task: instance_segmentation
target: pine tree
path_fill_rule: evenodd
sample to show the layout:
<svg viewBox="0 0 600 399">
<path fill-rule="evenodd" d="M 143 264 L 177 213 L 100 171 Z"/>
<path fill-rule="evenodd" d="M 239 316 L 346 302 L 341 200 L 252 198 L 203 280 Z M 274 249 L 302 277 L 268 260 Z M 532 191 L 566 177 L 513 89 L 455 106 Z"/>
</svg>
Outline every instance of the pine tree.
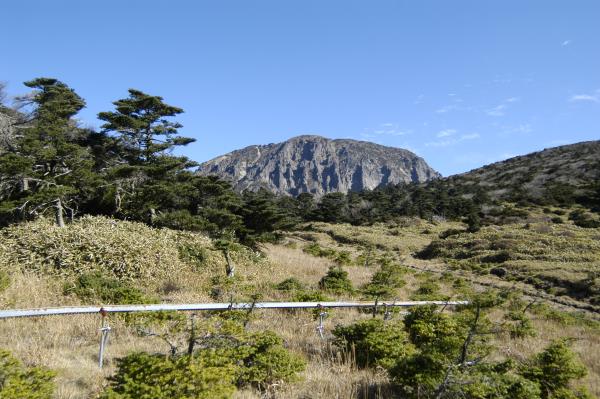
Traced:
<svg viewBox="0 0 600 399">
<path fill-rule="evenodd" d="M 35 89 L 30 98 L 33 109 L 30 122 L 20 128 L 15 148 L 0 157 L 0 211 L 3 223 L 34 218 L 53 208 L 58 226 L 64 226 L 64 213 L 66 209 L 71 219 L 75 214 L 80 204 L 85 201 L 96 177 L 92 172 L 93 161 L 87 148 L 80 143 L 84 133 L 77 127 L 73 118 L 85 105 L 85 101 L 64 83 L 52 78 L 39 78 L 25 83 L 26 86 Z"/>
<path fill-rule="evenodd" d="M 160 214 L 169 208 L 180 208 L 181 204 L 177 204 L 177 196 L 191 176 L 187 170 L 198 165 L 185 157 L 173 156 L 169 154 L 174 148 L 192 143 L 196 139 L 178 136 L 177 134 L 182 125 L 167 119 L 182 114 L 183 109 L 164 103 L 161 96 L 152 96 L 138 90 L 130 89 L 128 98 L 118 100 L 114 102 L 115 110 L 110 112 L 100 112 L 97 117 L 106 123 L 102 126 L 103 132 L 116 134 L 120 146 L 123 163 L 110 169 L 109 175 L 114 182 L 107 191 L 106 196 L 112 199 L 115 215 L 154 222 Z"/>
</svg>

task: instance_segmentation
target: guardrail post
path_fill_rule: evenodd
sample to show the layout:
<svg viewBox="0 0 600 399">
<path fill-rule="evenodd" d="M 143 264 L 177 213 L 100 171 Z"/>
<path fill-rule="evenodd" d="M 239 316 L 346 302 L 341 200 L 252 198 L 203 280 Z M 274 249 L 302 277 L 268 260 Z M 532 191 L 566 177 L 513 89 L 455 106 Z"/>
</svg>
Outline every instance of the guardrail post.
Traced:
<svg viewBox="0 0 600 399">
<path fill-rule="evenodd" d="M 321 339 L 324 339 L 324 321 L 328 314 L 324 311 L 322 306 L 320 304 L 318 308 L 320 310 L 319 315 L 319 324 L 316 329 Z"/>
<path fill-rule="evenodd" d="M 100 329 L 101 334 L 99 351 L 98 362 L 99 368 L 101 369 L 103 368 L 104 352 L 106 346 L 108 342 L 109 333 L 111 329 L 108 325 L 107 318 L 107 312 L 104 308 L 100 308 L 100 313 L 102 317 L 102 325 Z"/>
</svg>

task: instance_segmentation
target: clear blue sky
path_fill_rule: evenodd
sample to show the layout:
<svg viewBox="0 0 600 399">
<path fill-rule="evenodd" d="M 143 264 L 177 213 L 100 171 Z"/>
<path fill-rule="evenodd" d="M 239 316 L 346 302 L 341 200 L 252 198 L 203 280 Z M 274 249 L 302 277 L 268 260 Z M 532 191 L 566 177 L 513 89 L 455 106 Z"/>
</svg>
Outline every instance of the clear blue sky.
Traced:
<svg viewBox="0 0 600 399">
<path fill-rule="evenodd" d="M 182 134 L 198 139 L 182 152 L 199 162 L 247 145 L 282 141 L 299 134 L 317 134 L 329 137 L 362 139 L 414 150 L 444 175 L 466 171 L 490 162 L 552 146 L 600 138 L 600 1 L 522 0 L 356 1 L 348 0 L 124 1 L 29 1 L 4 1 L 0 7 L 0 80 L 7 82 L 10 95 L 27 91 L 21 82 L 40 76 L 56 77 L 70 85 L 87 101 L 88 107 L 79 115 L 83 123 L 98 127 L 97 112 L 111 109 L 111 102 L 126 96 L 128 87 L 163 96 L 167 102 L 184 108 Z"/>
</svg>

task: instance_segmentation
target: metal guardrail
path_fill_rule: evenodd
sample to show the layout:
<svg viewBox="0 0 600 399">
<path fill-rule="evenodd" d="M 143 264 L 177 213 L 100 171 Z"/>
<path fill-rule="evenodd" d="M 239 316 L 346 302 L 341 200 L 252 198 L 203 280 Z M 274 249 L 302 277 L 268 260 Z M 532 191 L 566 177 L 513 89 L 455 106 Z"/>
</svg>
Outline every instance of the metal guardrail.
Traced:
<svg viewBox="0 0 600 399">
<path fill-rule="evenodd" d="M 121 313 L 167 311 L 210 311 L 274 309 L 320 309 L 319 323 L 316 329 L 321 338 L 324 338 L 324 319 L 328 316 L 324 309 L 333 308 L 373 308 L 375 314 L 379 306 L 385 309 L 384 321 L 390 316 L 389 308 L 396 307 L 409 307 L 425 305 L 450 306 L 455 305 L 466 305 L 469 301 L 426 301 L 380 302 L 374 302 L 268 302 L 246 303 L 209 303 L 187 304 L 162 304 L 128 305 L 84 306 L 29 309 L 16 309 L 0 310 L 0 319 L 85 314 L 100 314 L 102 318 L 101 336 L 98 357 L 98 364 L 99 368 L 103 367 L 105 349 L 108 343 L 108 338 L 111 328 L 108 324 L 106 316 L 110 313 Z"/>
<path fill-rule="evenodd" d="M 58 315 L 88 314 L 101 313 L 118 313 L 164 311 L 201 311 L 259 309 L 298 309 L 331 308 L 370 308 L 378 306 L 401 307 L 408 307 L 426 305 L 448 306 L 455 305 L 467 305 L 468 301 L 396 301 L 392 302 L 268 302 L 246 303 L 208 303 L 186 304 L 162 304 L 128 305 L 87 306 L 28 309 L 14 309 L 0 310 L 0 319 L 27 317 L 34 317 Z"/>
</svg>

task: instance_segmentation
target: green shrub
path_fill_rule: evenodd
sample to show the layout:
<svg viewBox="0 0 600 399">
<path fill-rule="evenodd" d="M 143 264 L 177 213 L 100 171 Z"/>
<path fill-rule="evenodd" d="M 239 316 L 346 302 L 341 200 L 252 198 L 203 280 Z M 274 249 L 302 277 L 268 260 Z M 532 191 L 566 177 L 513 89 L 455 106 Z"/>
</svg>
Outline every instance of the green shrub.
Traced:
<svg viewBox="0 0 600 399">
<path fill-rule="evenodd" d="M 428 280 L 423 282 L 411 296 L 411 299 L 416 300 L 442 300 L 445 298 L 439 293 L 440 287 L 438 283 L 432 280 Z"/>
<path fill-rule="evenodd" d="M 513 311 L 508 313 L 505 317 L 505 319 L 508 323 L 508 331 L 511 338 L 521 338 L 533 336 L 536 336 L 536 332 L 531 321 L 524 312 L 520 311 Z"/>
<path fill-rule="evenodd" d="M 350 255 L 350 252 L 346 251 L 339 251 L 335 256 L 333 260 L 339 265 L 349 265 L 352 263 L 352 259 Z"/>
<path fill-rule="evenodd" d="M 354 291 L 352 284 L 348 277 L 348 272 L 344 270 L 338 266 L 333 266 L 335 267 L 330 267 L 326 275 L 322 277 L 319 283 L 319 287 L 324 290 L 329 291 L 336 294 L 351 293 Z"/>
<path fill-rule="evenodd" d="M 522 367 L 522 375 L 531 380 L 539 383 L 542 390 L 542 398 L 560 397 L 576 397 L 575 393 L 569 392 L 570 384 L 574 380 L 580 379 L 586 375 L 586 368 L 571 350 L 567 341 L 563 339 L 552 342 L 545 350 L 538 354 L 527 364 Z"/>
<path fill-rule="evenodd" d="M 55 373 L 46 369 L 39 367 L 25 367 L 7 351 L 0 350 L 0 398 L 5 399 L 47 399 L 52 397 L 54 392 L 54 381 Z"/>
<path fill-rule="evenodd" d="M 331 299 L 325 295 L 321 291 L 313 290 L 299 290 L 294 293 L 292 300 L 295 302 L 325 302 Z"/>
<path fill-rule="evenodd" d="M 239 386 L 252 385 L 264 389 L 276 383 L 293 381 L 297 379 L 297 374 L 305 369 L 306 364 L 303 359 L 287 350 L 282 346 L 283 340 L 274 333 L 269 331 L 251 334 L 247 342 L 249 349 L 247 349 L 247 355 L 240 359 L 243 365 L 240 370 L 237 378 Z"/>
<path fill-rule="evenodd" d="M 452 229 L 448 229 L 440 233 L 438 237 L 441 239 L 443 239 L 460 234 L 465 232 L 465 230 L 450 228 Z"/>
<path fill-rule="evenodd" d="M 324 257 L 331 258 L 335 257 L 336 253 L 336 251 L 335 250 L 326 248 L 322 248 L 318 243 L 314 242 L 309 244 L 303 248 L 303 252 L 310 254 L 317 257 Z"/>
<path fill-rule="evenodd" d="M 334 343 L 339 347 L 344 349 L 349 353 L 354 354 L 356 362 L 359 367 L 378 366 L 389 368 L 396 362 L 398 358 L 411 354 L 414 349 L 408 341 L 408 335 L 403 331 L 401 323 L 385 323 L 380 319 L 366 319 L 347 326 L 336 326 L 333 332 L 335 339 Z"/>
<path fill-rule="evenodd" d="M 403 277 L 406 270 L 399 265 L 388 260 L 385 259 L 381 261 L 381 265 L 379 270 L 373 274 L 371 280 L 363 289 L 363 293 L 367 296 L 376 299 L 385 299 L 394 296 L 397 289 L 403 287 L 406 283 Z"/>
<path fill-rule="evenodd" d="M 578 209 L 573 211 L 569 215 L 569 220 L 573 221 L 575 225 L 584 228 L 596 228 L 600 227 L 600 221 L 591 218 L 591 216 L 587 214 L 582 210 Z"/>
<path fill-rule="evenodd" d="M 134 399 L 141 398 L 164 399 L 180 398 L 195 399 L 230 398 L 235 391 L 235 365 L 230 358 L 223 357 L 220 353 L 213 351 L 207 351 L 200 356 L 184 356 L 174 359 L 160 355 L 153 355 L 145 353 L 134 353 L 117 360 L 117 372 L 111 379 L 111 387 L 103 394 L 102 399 Z"/>
<path fill-rule="evenodd" d="M 90 273 L 85 273 L 78 276 L 74 283 L 65 285 L 64 290 L 64 294 L 74 294 L 86 301 L 91 301 L 99 299 L 105 304 L 145 304 L 159 302 L 154 298 L 148 297 L 139 289 L 112 277 L 108 277 L 99 272 L 94 272 Z"/>
<path fill-rule="evenodd" d="M 190 354 L 169 356 L 140 353 L 134 353 L 117 360 L 117 372 L 111 379 L 111 385 L 102 397 L 108 399 L 123 399 L 146 398 L 156 399 L 171 398 L 230 398 L 237 387 L 253 386 L 262 390 L 297 379 L 297 374 L 306 368 L 304 360 L 284 348 L 282 339 L 270 331 L 247 333 L 239 322 L 217 318 L 212 323 L 201 330 L 195 331 L 195 343 L 198 348 Z"/>
<path fill-rule="evenodd" d="M 503 250 L 496 253 L 482 257 L 481 261 L 485 263 L 503 263 L 511 259 L 511 253 L 505 250 Z"/>
<path fill-rule="evenodd" d="M 286 279 L 277 284 L 276 284 L 275 288 L 280 291 L 293 291 L 300 290 L 304 289 L 304 285 L 297 279 L 293 277 Z"/>
</svg>

